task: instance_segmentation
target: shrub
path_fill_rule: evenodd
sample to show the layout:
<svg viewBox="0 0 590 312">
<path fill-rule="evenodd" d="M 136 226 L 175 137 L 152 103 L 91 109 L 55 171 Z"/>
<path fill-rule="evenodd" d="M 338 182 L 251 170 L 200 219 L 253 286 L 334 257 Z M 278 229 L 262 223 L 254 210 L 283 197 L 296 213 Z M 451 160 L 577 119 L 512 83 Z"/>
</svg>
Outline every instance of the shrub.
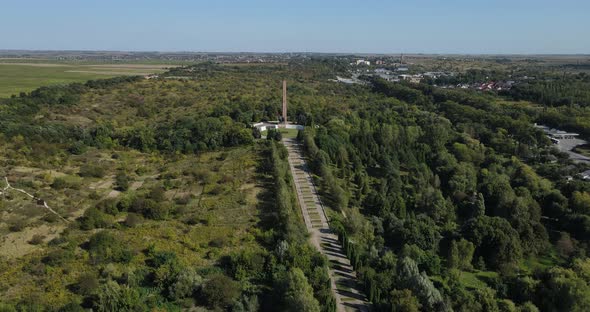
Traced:
<svg viewBox="0 0 590 312">
<path fill-rule="evenodd" d="M 186 195 L 179 197 L 175 199 L 175 203 L 179 205 L 187 205 L 191 199 L 190 195 Z"/>
<path fill-rule="evenodd" d="M 22 269 L 23 271 L 28 273 L 34 276 L 38 276 L 43 275 L 47 273 L 47 265 L 41 262 L 41 259 L 34 258 L 36 259 L 31 259 L 31 262 L 25 264 Z"/>
<path fill-rule="evenodd" d="M 219 185 L 215 185 L 208 193 L 211 195 L 219 195 L 223 193 L 224 191 L 224 190 L 223 186 Z"/>
<path fill-rule="evenodd" d="M 390 292 L 391 303 L 392 305 L 392 311 L 402 311 L 411 312 L 415 311 L 416 312 L 420 311 L 421 306 L 417 298 L 413 295 L 411 291 L 407 289 L 399 290 L 395 289 Z"/>
<path fill-rule="evenodd" d="M 165 189 L 161 186 L 154 186 L 150 191 L 147 197 L 157 202 L 161 202 L 165 200 Z"/>
<path fill-rule="evenodd" d="M 162 220 L 167 218 L 169 213 L 169 203 L 160 203 L 153 200 L 152 199 L 136 198 L 133 203 L 130 210 L 137 213 L 141 213 L 145 217 L 151 219 L 158 220 Z"/>
<path fill-rule="evenodd" d="M 145 262 L 150 266 L 156 268 L 163 265 L 167 264 L 176 263 L 178 262 L 178 258 L 175 252 L 169 251 L 158 251 L 152 243 L 147 249 L 146 252 L 150 259 Z"/>
<path fill-rule="evenodd" d="M 223 184 L 230 183 L 234 181 L 234 177 L 233 176 L 228 174 L 224 174 L 220 179 L 218 182 L 218 183 Z"/>
<path fill-rule="evenodd" d="M 129 262 L 132 257 L 132 253 L 124 244 L 120 239 L 106 231 L 102 231 L 93 235 L 88 242 L 88 250 L 93 260 L 98 263 L 115 262 Z"/>
<path fill-rule="evenodd" d="M 78 279 L 73 288 L 74 288 L 75 293 L 86 296 L 94 294 L 98 290 L 99 282 L 97 278 L 94 274 L 90 273 L 83 273 Z"/>
<path fill-rule="evenodd" d="M 57 215 L 53 213 L 48 213 L 44 215 L 43 220 L 47 222 L 52 223 L 57 222 L 59 219 Z"/>
<path fill-rule="evenodd" d="M 204 299 L 208 306 L 214 309 L 226 308 L 231 305 L 238 296 L 239 296 L 240 292 L 239 288 L 236 282 L 224 275 L 220 274 L 215 274 L 207 281 L 202 290 L 203 299 Z"/>
<path fill-rule="evenodd" d="M 100 194 L 95 190 L 91 191 L 88 197 L 93 200 L 97 200 L 101 198 Z"/>
<path fill-rule="evenodd" d="M 139 176 L 146 174 L 148 172 L 147 168 L 146 168 L 142 166 L 140 167 L 138 167 L 135 171 L 135 173 Z"/>
<path fill-rule="evenodd" d="M 79 220 L 80 228 L 84 230 L 90 230 L 96 228 L 104 228 L 109 227 L 112 223 L 111 218 L 96 208 L 89 208 Z"/>
<path fill-rule="evenodd" d="M 119 172 L 116 176 L 115 181 L 116 189 L 123 192 L 128 190 L 129 186 L 130 179 L 128 175 L 123 172 Z"/>
<path fill-rule="evenodd" d="M 313 295 L 313 288 L 308 283 L 303 271 L 298 268 L 293 268 L 288 273 L 286 281 L 287 288 L 285 294 L 285 301 L 288 307 L 287 311 L 309 311 L 320 312 L 320 305 Z"/>
<path fill-rule="evenodd" d="M 128 211 L 133 204 L 133 203 L 136 198 L 133 194 L 126 194 L 122 196 L 121 196 L 117 204 L 117 209 L 118 207 L 119 211 Z"/>
<path fill-rule="evenodd" d="M 273 140 L 280 141 L 282 140 L 282 134 L 278 129 L 277 132 L 276 130 L 273 137 L 275 139 Z"/>
<path fill-rule="evenodd" d="M 74 302 L 70 302 L 64 306 L 58 311 L 63 312 L 82 312 L 86 311 L 85 309 L 81 307 L 78 303 Z"/>
<path fill-rule="evenodd" d="M 104 177 L 105 173 L 105 169 L 101 166 L 93 164 L 86 164 L 81 167 L 79 172 L 79 176 L 84 177 L 91 177 L 100 178 Z"/>
<path fill-rule="evenodd" d="M 179 300 L 184 298 L 191 297 L 196 294 L 197 291 L 200 290 L 203 283 L 203 278 L 193 269 L 189 268 L 180 272 L 176 278 L 176 280 L 169 288 L 169 295 L 171 299 L 175 300 Z"/>
<path fill-rule="evenodd" d="M 29 242 L 29 244 L 35 245 L 39 245 L 39 244 L 43 243 L 45 237 L 44 235 L 36 234 L 35 233 Z"/>
<path fill-rule="evenodd" d="M 68 249 L 56 249 L 58 250 L 51 251 L 47 256 L 43 258 L 42 262 L 53 267 L 61 265 L 66 261 L 74 258 L 74 254 L 72 250 Z"/>
<path fill-rule="evenodd" d="M 252 136 L 256 139 L 260 139 L 261 137 L 261 132 L 259 128 L 255 127 L 253 128 L 252 129 Z"/>
<path fill-rule="evenodd" d="M 141 224 L 143 220 L 141 216 L 137 214 L 133 213 L 129 213 L 126 218 L 124 222 L 125 226 L 130 227 L 130 228 L 135 227 Z"/>
<path fill-rule="evenodd" d="M 56 190 L 61 190 L 69 186 L 68 185 L 67 181 L 64 178 L 58 177 L 57 179 L 56 177 L 51 185 L 52 188 Z"/>
<path fill-rule="evenodd" d="M 209 244 L 210 247 L 221 248 L 226 244 L 226 240 L 225 237 L 219 237 L 210 241 Z"/>
<path fill-rule="evenodd" d="M 74 143 L 68 148 L 68 151 L 72 154 L 76 155 L 80 155 L 84 153 L 87 149 L 86 145 L 82 142 L 80 141 L 78 141 Z"/>
<path fill-rule="evenodd" d="M 118 214 L 119 212 L 118 207 L 118 203 L 116 199 L 109 198 L 102 201 L 97 204 L 96 208 L 107 214 L 114 215 Z"/>
<path fill-rule="evenodd" d="M 145 208 L 144 212 L 144 216 L 147 218 L 155 220 L 163 220 L 167 218 L 169 213 L 169 205 L 166 203 L 157 203 L 153 201 L 149 201 Z"/>
<path fill-rule="evenodd" d="M 113 281 L 108 281 L 100 287 L 95 298 L 94 307 L 98 312 L 123 311 L 143 311 L 148 310 L 141 298 L 137 289 L 126 286 L 121 286 L 117 283 Z"/>
<path fill-rule="evenodd" d="M 48 242 L 48 245 L 53 246 L 57 246 L 61 244 L 68 242 L 65 236 L 64 237 L 65 233 L 62 233 L 62 235 L 56 237 Z"/>
<path fill-rule="evenodd" d="M 201 222 L 201 218 L 200 217 L 196 215 L 191 215 L 193 216 L 188 217 L 184 222 L 189 225 L 195 225 L 200 223 Z"/>
<path fill-rule="evenodd" d="M 9 226 L 9 230 L 12 232 L 19 232 L 23 230 L 27 225 L 26 221 L 23 219 L 16 219 L 11 222 Z"/>
</svg>

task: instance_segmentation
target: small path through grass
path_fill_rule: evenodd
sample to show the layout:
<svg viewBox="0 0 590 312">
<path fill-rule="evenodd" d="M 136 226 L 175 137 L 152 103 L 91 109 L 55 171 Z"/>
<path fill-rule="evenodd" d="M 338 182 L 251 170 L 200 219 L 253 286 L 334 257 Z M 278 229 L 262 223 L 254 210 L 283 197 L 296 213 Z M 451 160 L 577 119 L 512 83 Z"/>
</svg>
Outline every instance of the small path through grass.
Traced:
<svg viewBox="0 0 590 312">
<path fill-rule="evenodd" d="M 339 242 L 337 236 L 330 230 L 327 218 L 303 155 L 301 144 L 297 142 L 295 138 L 284 138 L 283 143 L 287 148 L 289 153 L 288 160 L 295 184 L 299 203 L 306 226 L 311 235 L 312 244 L 323 254 L 327 257 L 330 262 L 331 287 L 336 299 L 338 312 L 355 311 L 370 311 L 370 304 L 361 290 L 356 275 Z"/>
<path fill-rule="evenodd" d="M 2 195 L 8 191 L 8 190 L 12 190 L 20 192 L 26 195 L 34 200 L 40 202 L 38 203 L 42 202 L 43 207 L 50 211 L 50 212 L 54 214 L 63 221 L 67 223 L 69 223 L 69 221 L 63 217 L 58 213 L 47 205 L 47 203 L 43 200 L 21 189 L 18 189 L 11 186 L 6 176 L 5 179 L 6 187 L 4 187 L 1 192 L 0 190 L 0 195 Z"/>
</svg>

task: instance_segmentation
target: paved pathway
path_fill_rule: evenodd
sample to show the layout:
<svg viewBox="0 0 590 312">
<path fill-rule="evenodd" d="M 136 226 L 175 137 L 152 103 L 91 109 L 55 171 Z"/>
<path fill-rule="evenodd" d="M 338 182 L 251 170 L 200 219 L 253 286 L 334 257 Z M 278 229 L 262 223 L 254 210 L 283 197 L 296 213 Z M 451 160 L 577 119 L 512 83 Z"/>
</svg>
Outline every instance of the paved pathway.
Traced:
<svg viewBox="0 0 590 312">
<path fill-rule="evenodd" d="M 576 146 L 587 144 L 588 142 L 584 140 L 575 138 L 576 139 L 563 139 L 557 140 L 557 148 L 562 152 L 567 153 L 572 160 L 576 163 L 590 163 L 590 158 L 575 152 L 573 150 Z"/>
<path fill-rule="evenodd" d="M 288 158 L 290 167 L 295 183 L 298 199 L 303 215 L 306 226 L 311 235 L 311 239 L 314 246 L 323 254 L 327 257 L 330 262 L 330 275 L 332 283 L 332 289 L 336 298 L 338 312 L 355 311 L 369 311 L 369 304 L 359 286 L 355 273 L 340 244 L 336 235 L 332 233 L 329 227 L 326 215 L 307 166 L 303 157 L 302 147 L 295 139 L 285 138 L 282 143 L 287 147 L 289 154 Z"/>
</svg>

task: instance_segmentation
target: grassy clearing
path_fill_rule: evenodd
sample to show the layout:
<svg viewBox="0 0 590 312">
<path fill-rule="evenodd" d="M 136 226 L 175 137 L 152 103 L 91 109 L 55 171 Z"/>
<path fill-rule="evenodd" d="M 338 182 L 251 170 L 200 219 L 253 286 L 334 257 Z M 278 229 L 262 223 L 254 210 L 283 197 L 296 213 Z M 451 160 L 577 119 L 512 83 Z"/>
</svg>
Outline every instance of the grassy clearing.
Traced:
<svg viewBox="0 0 590 312">
<path fill-rule="evenodd" d="M 498 276 L 498 272 L 488 271 L 478 271 L 472 272 L 462 271 L 460 277 L 460 282 L 468 288 L 476 289 L 480 288 L 487 287 L 485 281 Z"/>
<path fill-rule="evenodd" d="M 555 266 L 563 264 L 563 259 L 559 256 L 554 248 L 549 248 L 544 254 L 540 254 L 534 257 L 529 257 L 521 261 L 519 268 L 525 272 L 531 274 L 537 271 L 541 270 L 545 270 Z"/>
<path fill-rule="evenodd" d="M 285 138 L 296 138 L 298 134 L 298 130 L 296 129 L 282 129 L 278 130 L 280 131 L 284 139 Z"/>
<path fill-rule="evenodd" d="M 296 129 L 289 129 L 279 128 L 280 133 L 281 133 L 283 138 L 297 138 L 298 132 L 298 130 Z M 262 131 L 261 133 L 262 137 L 266 137 L 267 133 L 267 131 Z"/>
<path fill-rule="evenodd" d="M 486 287 L 489 287 L 486 282 L 498 277 L 498 273 L 493 271 L 476 271 L 471 272 L 465 271 L 460 271 L 459 280 L 462 285 L 469 289 L 478 289 Z M 434 275 L 429 278 L 436 283 L 441 284 L 445 284 L 445 282 L 441 276 L 437 275 Z"/>
</svg>

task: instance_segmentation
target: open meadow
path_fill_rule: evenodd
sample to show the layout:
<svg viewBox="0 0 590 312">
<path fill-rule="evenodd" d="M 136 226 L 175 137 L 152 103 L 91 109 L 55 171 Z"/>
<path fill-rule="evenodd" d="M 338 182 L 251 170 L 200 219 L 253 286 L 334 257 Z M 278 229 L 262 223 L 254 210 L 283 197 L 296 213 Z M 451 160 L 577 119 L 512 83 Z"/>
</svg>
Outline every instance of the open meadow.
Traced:
<svg viewBox="0 0 590 312">
<path fill-rule="evenodd" d="M 63 62 L 50 60 L 30 59 L 6 59 L 0 59 L 0 97 L 9 97 L 12 95 L 17 95 L 21 92 L 29 92 L 41 86 L 45 86 L 78 82 L 85 82 L 88 80 L 110 78 L 118 76 L 134 76 L 136 75 L 143 76 L 165 72 L 166 68 L 178 66 L 173 64 L 139 63 L 107 63 L 77 62 Z"/>
</svg>

